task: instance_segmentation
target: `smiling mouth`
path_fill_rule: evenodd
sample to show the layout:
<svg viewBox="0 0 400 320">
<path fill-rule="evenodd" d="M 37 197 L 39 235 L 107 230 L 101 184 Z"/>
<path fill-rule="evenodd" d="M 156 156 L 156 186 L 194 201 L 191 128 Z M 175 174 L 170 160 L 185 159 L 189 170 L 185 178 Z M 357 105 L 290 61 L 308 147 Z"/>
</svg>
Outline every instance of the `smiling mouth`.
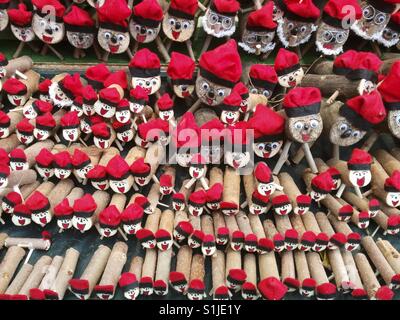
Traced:
<svg viewBox="0 0 400 320">
<path fill-rule="evenodd" d="M 109 111 L 104 108 L 103 107 L 100 111 L 100 114 L 103 116 Z"/>
<path fill-rule="evenodd" d="M 233 165 L 235 169 L 239 168 L 241 164 L 241 162 L 239 161 L 233 160 Z"/>
<path fill-rule="evenodd" d="M 172 35 L 175 40 L 177 40 L 179 37 L 181 33 L 180 31 L 172 31 Z"/>
<path fill-rule="evenodd" d="M 396 201 L 392 200 L 392 204 L 395 208 L 398 204 L 400 202 L 398 200 Z"/>
<path fill-rule="evenodd" d="M 15 105 L 20 106 L 21 102 L 21 99 L 18 99 L 14 98 L 13 100 Z"/>
<path fill-rule="evenodd" d="M 289 81 L 288 83 L 290 87 L 292 87 L 296 86 L 296 81 Z"/>
<path fill-rule="evenodd" d="M 119 187 L 117 188 L 119 192 L 124 193 L 125 189 L 125 187 Z"/>
<path fill-rule="evenodd" d="M 119 45 L 113 45 L 109 44 L 109 48 L 111 53 L 114 53 L 118 51 L 119 47 Z"/>
<path fill-rule="evenodd" d="M 143 43 L 146 39 L 146 35 L 142 35 L 138 34 L 137 37 L 137 42 Z"/>
<path fill-rule="evenodd" d="M 361 187 L 364 185 L 365 180 L 364 176 L 363 178 L 358 178 L 357 180 L 357 184 L 360 188 Z"/>
<path fill-rule="evenodd" d="M 302 134 L 302 138 L 304 142 L 305 142 L 309 141 L 310 137 L 310 135 L 308 134 Z"/>
<path fill-rule="evenodd" d="M 329 49 L 333 49 L 333 45 L 328 43 L 327 43 L 323 45 L 324 48 Z"/>
<path fill-rule="evenodd" d="M 42 38 L 43 41 L 49 43 L 53 40 L 53 37 L 45 35 L 43 35 Z"/>
</svg>

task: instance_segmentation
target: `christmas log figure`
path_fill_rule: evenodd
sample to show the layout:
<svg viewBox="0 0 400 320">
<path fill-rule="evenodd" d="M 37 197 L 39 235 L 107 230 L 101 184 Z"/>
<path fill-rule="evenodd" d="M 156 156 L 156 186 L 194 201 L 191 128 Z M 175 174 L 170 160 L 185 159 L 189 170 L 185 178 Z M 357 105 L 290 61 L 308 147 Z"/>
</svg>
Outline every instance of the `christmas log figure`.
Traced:
<svg viewBox="0 0 400 320">
<path fill-rule="evenodd" d="M 294 259 L 297 277 L 298 282 L 299 286 L 299 291 L 302 296 L 308 298 L 312 297 L 314 294 L 315 285 L 315 281 L 311 277 L 305 251 L 296 250 L 298 251 L 294 251 Z"/>
<path fill-rule="evenodd" d="M 228 215 L 234 215 L 238 213 L 240 202 L 240 176 L 236 170 L 230 166 L 226 166 L 224 174 L 224 186 L 221 204 L 220 207 L 223 214 Z"/>
<path fill-rule="evenodd" d="M 325 213 L 321 212 L 316 212 L 315 217 L 322 232 L 323 232 L 327 235 L 329 240 L 327 248 L 330 250 L 333 250 L 339 248 L 343 248 L 345 245 L 347 241 L 346 235 L 344 233 L 340 232 L 335 232 L 335 231 L 331 223 Z"/>
<path fill-rule="evenodd" d="M 348 275 L 350 282 L 352 285 L 352 290 L 351 294 L 353 298 L 365 299 L 368 297 L 363 285 L 361 278 L 356 265 L 354 257 L 352 253 L 348 251 L 341 251 L 342 256 Z"/>
<path fill-rule="evenodd" d="M 151 249 L 155 248 L 157 243 L 156 240 L 155 235 L 159 227 L 159 224 L 161 216 L 161 211 L 159 208 L 155 208 L 153 213 L 148 215 L 146 221 L 146 222 L 143 228 L 137 231 L 136 236 L 139 241 L 144 249 Z"/>
<path fill-rule="evenodd" d="M 309 208 L 311 204 L 311 197 L 302 194 L 293 179 L 292 176 L 285 172 L 283 172 L 278 175 L 280 183 L 285 191 L 285 193 L 288 197 L 293 207 L 293 212 L 297 215 L 302 215 L 308 212 Z"/>
<path fill-rule="evenodd" d="M 104 151 L 102 155 L 98 164 L 88 172 L 87 177 L 90 181 L 93 187 L 99 190 L 107 190 L 109 187 L 109 182 L 107 178 L 106 167 L 108 163 L 114 156 L 119 154 L 119 150 L 114 147 L 110 147 Z"/>
<path fill-rule="evenodd" d="M 37 300 L 42 300 L 46 299 L 45 290 L 48 290 L 53 283 L 61 266 L 62 262 L 63 264 L 64 257 L 58 255 L 53 257 L 51 264 L 49 265 L 47 269 L 46 274 L 43 278 L 40 284 L 37 288 L 32 288 L 29 293 L 30 295 L 30 299 L 32 300 L 36 299 Z"/>
<path fill-rule="evenodd" d="M 235 292 L 240 291 L 243 284 L 245 283 L 247 276 L 243 269 L 241 253 L 232 249 L 233 248 L 228 248 L 226 254 L 226 269 L 225 273 L 226 277 L 226 283 L 227 287 Z"/>
<path fill-rule="evenodd" d="M 258 240 L 252 229 L 249 219 L 245 212 L 241 211 L 240 210 L 236 216 L 235 216 L 237 223 L 239 227 L 239 230 L 243 232 L 245 239 L 244 244 L 244 248 L 247 252 L 252 253 L 253 253 L 257 252 L 257 248 Z"/>
<path fill-rule="evenodd" d="M 187 290 L 190 278 L 191 271 L 192 255 L 192 250 L 188 245 L 184 245 L 179 248 L 177 255 L 176 266 L 175 271 L 172 271 L 169 276 L 169 282 L 174 289 L 179 293 L 184 294 Z"/>
<path fill-rule="evenodd" d="M 383 167 L 379 162 L 375 160 L 371 166 L 372 182 L 371 180 L 372 187 L 371 189 L 374 195 L 387 205 L 394 208 L 400 206 L 400 171 L 398 170 L 395 171 L 389 176 L 386 172 Z"/>
<path fill-rule="evenodd" d="M 227 300 L 230 298 L 229 291 L 225 284 L 226 279 L 225 272 L 225 254 L 222 250 L 217 250 L 215 254 L 212 258 L 212 289 L 210 293 L 212 295 L 214 300 Z"/>
<path fill-rule="evenodd" d="M 164 251 L 168 250 L 172 247 L 173 243 L 174 220 L 175 214 L 173 211 L 168 209 L 169 210 L 164 210 L 161 215 L 157 232 L 155 233 L 155 237 L 157 242 L 157 246 L 160 251 Z"/>
<path fill-rule="evenodd" d="M 257 300 L 260 295 L 257 289 L 257 263 L 256 254 L 246 253 L 243 260 L 244 270 L 247 276 L 246 281 L 242 286 L 241 294 L 243 299 L 248 300 Z"/>
<path fill-rule="evenodd" d="M 15 295 L 17 295 L 20 290 L 33 270 L 33 266 L 32 265 L 28 263 L 24 263 L 18 272 L 13 280 L 8 287 L 4 294 L 0 296 L 0 299 L 6 299 Z"/>
<path fill-rule="evenodd" d="M 205 275 L 205 257 L 201 254 L 195 253 L 192 258 L 191 264 L 190 277 L 189 285 L 187 291 L 187 296 L 189 300 L 201 300 L 206 297 L 206 292 L 204 279 Z"/>
<path fill-rule="evenodd" d="M 212 256 L 214 255 L 216 250 L 216 246 L 214 230 L 213 220 L 211 216 L 207 215 L 202 215 L 201 218 L 201 231 L 202 231 L 204 235 L 203 240 L 201 246 L 201 250 L 204 256 Z"/>
<path fill-rule="evenodd" d="M 71 191 L 66 198 L 61 201 L 53 207 L 54 215 L 56 219 L 58 228 L 59 226 L 59 232 L 62 232 L 68 229 L 72 228 L 73 209 L 72 206 L 75 200 L 83 197 L 84 193 L 83 189 L 78 187 L 74 187 Z"/>
<path fill-rule="evenodd" d="M 389 241 L 378 238 L 376 242 L 376 244 L 392 268 L 395 273 L 398 274 L 400 270 L 400 264 L 399 253 L 393 246 Z"/>
<path fill-rule="evenodd" d="M 23 248 L 16 246 L 12 246 L 8 248 L 8 249 L 0 265 L 0 273 L 1 277 L 0 284 L 0 294 L 4 294 L 12 279 L 20 263 L 25 255 L 25 251 Z"/>
</svg>

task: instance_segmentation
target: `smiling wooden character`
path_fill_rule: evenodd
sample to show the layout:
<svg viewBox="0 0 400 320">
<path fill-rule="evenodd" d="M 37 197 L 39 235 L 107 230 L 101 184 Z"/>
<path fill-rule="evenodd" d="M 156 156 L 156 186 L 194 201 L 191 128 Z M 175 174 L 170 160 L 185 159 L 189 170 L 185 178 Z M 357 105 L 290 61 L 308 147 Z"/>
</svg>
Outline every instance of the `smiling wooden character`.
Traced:
<svg viewBox="0 0 400 320">
<path fill-rule="evenodd" d="M 293 52 L 287 50 L 282 47 L 278 52 L 277 56 L 274 63 L 274 68 L 278 76 L 278 81 L 281 86 L 285 88 L 292 88 L 300 84 L 304 76 L 304 70 L 301 68 L 298 55 Z"/>
<path fill-rule="evenodd" d="M 73 103 L 75 97 L 82 95 L 82 90 L 83 86 L 81 82 L 80 76 L 77 72 L 73 75 L 67 74 L 63 79 L 58 82 L 54 82 L 50 85 L 49 90 L 49 94 L 53 104 L 59 108 L 70 107 Z"/>
<path fill-rule="evenodd" d="M 8 9 L 8 15 L 10 20 L 11 30 L 14 36 L 19 40 L 23 42 L 30 42 L 35 38 L 35 34 L 32 27 L 32 12 L 27 10 L 26 4 L 20 3 L 16 9 Z"/>
<path fill-rule="evenodd" d="M 8 6 L 9 8 L 10 0 L 0 0 L 0 31 L 3 31 L 7 26 L 9 21 L 9 17 L 7 11 Z"/>
<path fill-rule="evenodd" d="M 163 18 L 163 11 L 159 3 L 155 0 L 144 0 L 133 7 L 131 19 L 129 23 L 129 30 L 131 34 L 135 41 L 139 43 L 148 43 L 154 41 L 158 35 L 161 28 L 161 22 Z"/>
<path fill-rule="evenodd" d="M 248 86 L 250 94 L 255 94 L 264 95 L 268 99 L 271 97 L 273 93 L 278 82 L 278 77 L 276 72 L 272 66 L 261 64 L 253 64 L 250 68 L 249 75 L 249 79 Z"/>
<path fill-rule="evenodd" d="M 194 91 L 195 87 L 194 70 L 195 72 L 195 61 L 189 57 L 185 55 L 178 52 L 172 52 L 170 61 L 168 65 L 167 72 L 168 77 L 171 79 L 172 85 L 173 90 L 176 96 L 180 98 L 186 98 L 192 95 Z"/>
<path fill-rule="evenodd" d="M 195 23 L 194 16 L 198 8 L 198 0 L 171 0 L 170 5 L 167 12 L 164 17 L 162 25 L 163 31 L 168 38 L 173 41 L 179 42 L 183 42 L 189 40 L 192 36 L 194 32 L 195 28 Z"/>
<path fill-rule="evenodd" d="M 210 5 L 202 19 L 202 25 L 204 29 L 207 34 L 217 38 L 220 38 L 233 35 L 236 29 L 236 19 L 237 13 L 240 9 L 240 4 L 235 0 L 213 0 Z"/>
<path fill-rule="evenodd" d="M 106 0 L 102 6 L 97 8 L 97 12 L 99 21 L 99 28 L 97 38 L 100 45 L 104 50 L 112 54 L 119 54 L 124 52 L 129 48 L 130 38 L 128 30 L 128 24 L 127 20 L 131 14 L 131 11 L 127 5 L 125 0 Z"/>
<path fill-rule="evenodd" d="M 212 50 L 206 52 L 201 55 L 199 63 L 199 73 L 197 77 L 195 86 L 197 95 L 202 102 L 210 106 L 216 106 L 222 103 L 223 99 L 230 94 L 233 87 L 240 79 L 242 72 L 242 65 L 235 40 L 229 40 L 228 42 Z"/>
<path fill-rule="evenodd" d="M 381 35 L 377 40 L 377 42 L 388 48 L 390 48 L 398 44 L 400 39 L 400 12 L 399 12 L 392 14 L 389 22 L 383 31 Z"/>
</svg>

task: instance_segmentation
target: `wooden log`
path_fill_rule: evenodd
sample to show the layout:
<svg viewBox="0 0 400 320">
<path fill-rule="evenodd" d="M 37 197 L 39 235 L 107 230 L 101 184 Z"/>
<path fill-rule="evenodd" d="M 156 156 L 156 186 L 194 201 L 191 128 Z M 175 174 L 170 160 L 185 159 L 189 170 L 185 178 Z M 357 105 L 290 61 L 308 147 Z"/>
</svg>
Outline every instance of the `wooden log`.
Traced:
<svg viewBox="0 0 400 320">
<path fill-rule="evenodd" d="M 387 151 L 383 149 L 378 149 L 375 153 L 376 160 L 380 163 L 389 176 L 391 176 L 396 170 L 400 170 L 400 161 L 397 159 Z"/>
<path fill-rule="evenodd" d="M 354 257 L 355 262 L 361 279 L 364 287 L 370 299 L 371 299 L 375 298 L 376 292 L 379 290 L 380 286 L 379 282 L 375 275 L 375 273 L 372 268 L 367 258 L 364 254 L 360 253 L 357 253 Z"/>
<path fill-rule="evenodd" d="M 297 276 L 297 280 L 299 281 L 300 285 L 302 285 L 303 281 L 310 278 L 310 273 L 307 261 L 306 254 L 304 251 L 296 250 L 294 252 L 293 250 L 293 255 L 294 259 L 296 272 Z"/>
<path fill-rule="evenodd" d="M 302 194 L 290 174 L 289 174 L 285 172 L 282 172 L 278 175 L 280 183 L 283 188 L 286 195 L 288 196 L 293 207 L 293 210 L 296 215 L 300 214 L 300 215 L 305 213 L 308 209 L 308 207 L 305 211 L 306 207 L 298 205 L 297 198 L 299 196 Z"/>
<path fill-rule="evenodd" d="M 48 267 L 51 263 L 52 262 L 52 258 L 48 256 L 44 255 L 44 256 L 40 257 L 38 261 L 35 264 L 32 271 L 26 280 L 21 288 L 18 293 L 18 295 L 20 295 L 28 297 L 30 289 L 32 289 L 38 287 L 41 281 L 45 275 Z"/>
<path fill-rule="evenodd" d="M 170 271 L 172 255 L 173 252 L 171 247 L 169 249 L 162 251 L 158 251 L 157 263 L 155 276 L 154 287 L 154 291 L 156 295 L 168 295 L 168 282 Z"/>
<path fill-rule="evenodd" d="M 179 248 L 177 255 L 175 271 L 170 273 L 169 281 L 171 285 L 174 289 L 180 293 L 186 292 L 190 278 L 191 271 L 192 257 L 192 249 L 188 245 L 184 245 Z"/>
<path fill-rule="evenodd" d="M 317 212 L 315 215 L 315 217 L 322 232 L 326 233 L 329 236 L 327 237 L 332 237 L 335 233 L 335 232 L 328 218 L 325 213 L 321 212 Z"/>
<path fill-rule="evenodd" d="M 226 284 L 229 289 L 236 291 L 240 290 L 241 287 L 244 283 L 247 277 L 243 270 L 241 253 L 232 249 L 231 247 L 226 250 L 226 267 L 225 271 L 226 279 Z"/>
<path fill-rule="evenodd" d="M 226 165 L 224 173 L 224 186 L 221 205 L 222 213 L 229 215 L 233 215 L 238 213 L 239 209 L 240 201 L 240 176 L 235 169 Z"/>
<path fill-rule="evenodd" d="M 139 256 L 134 256 L 131 260 L 129 268 L 129 272 L 135 274 L 137 279 L 140 279 L 141 277 L 142 268 L 143 264 L 143 257 Z"/>
<path fill-rule="evenodd" d="M 274 251 L 272 251 L 258 256 L 258 260 L 259 276 L 260 280 L 266 279 L 266 278 L 270 277 L 274 277 L 280 280 L 280 276 Z"/>
<path fill-rule="evenodd" d="M 66 180 L 62 180 L 57 183 L 48 197 L 48 200 L 50 204 L 50 212 L 52 216 L 54 213 L 53 211 L 55 206 L 58 204 L 69 195 L 71 191 L 74 187 L 74 182 L 70 179 L 64 179 Z"/>
<path fill-rule="evenodd" d="M 206 294 L 199 291 L 200 287 L 204 287 L 205 267 L 205 259 L 203 255 L 199 254 L 193 254 L 190 273 L 189 289 L 188 287 L 187 295 L 188 299 L 193 300 L 200 300 L 204 298 Z M 194 291 L 191 289 L 196 287 L 198 288 Z"/>
<path fill-rule="evenodd" d="M 352 253 L 348 251 L 342 249 L 341 253 L 343 260 L 350 282 L 350 287 L 351 287 L 353 291 L 359 289 L 365 290 L 364 289 L 358 270 Z"/>
<path fill-rule="evenodd" d="M 1 138 L 3 139 L 6 138 L 12 134 L 16 131 L 16 126 L 24 117 L 23 113 L 20 111 L 16 111 L 10 110 L 7 114 L 10 119 L 10 125 L 8 126 L 8 130 L 3 130 L 3 134 Z"/>
<path fill-rule="evenodd" d="M 380 250 L 395 273 L 398 274 L 400 273 L 400 257 L 399 253 L 393 246 L 390 242 L 386 240 L 378 239 L 376 242 L 376 244 L 379 249 Z"/>
<path fill-rule="evenodd" d="M 252 229 L 249 219 L 245 212 L 241 211 L 239 211 L 239 212 L 236 216 L 236 220 L 239 227 L 240 231 L 242 231 L 245 236 L 245 240 L 244 247 L 247 252 L 253 253 L 257 251 L 257 240 L 258 240 Z"/>
<path fill-rule="evenodd" d="M 322 75 L 329 75 L 333 73 L 333 61 L 331 60 L 323 60 L 313 65 L 311 69 L 310 70 L 309 69 L 310 73 Z"/>
<path fill-rule="evenodd" d="M 171 210 L 167 209 L 162 212 L 159 223 L 158 230 L 155 235 L 156 237 L 157 242 L 157 246 L 161 251 L 165 251 L 171 248 L 173 243 L 172 241 L 173 237 L 174 225 L 175 213 Z M 166 240 L 167 235 L 169 238 L 169 240 Z"/>
<path fill-rule="evenodd" d="M 308 265 L 310 272 L 312 278 L 316 281 L 317 285 L 321 285 L 329 282 L 329 280 L 327 276 L 321 259 L 319 254 L 315 252 L 307 252 L 306 255 Z"/>
<path fill-rule="evenodd" d="M 223 214 L 219 211 L 215 211 L 213 212 L 212 213 L 212 218 L 214 230 L 214 234 L 216 239 L 216 244 L 220 246 L 222 246 L 226 245 L 229 239 L 229 230 L 227 230 L 228 234 L 225 233 L 226 229 L 227 229 Z"/>
<path fill-rule="evenodd" d="M 146 296 L 148 296 L 152 294 L 154 289 L 154 280 L 157 261 L 157 249 L 149 249 L 147 250 L 146 251 L 145 256 L 142 267 L 142 276 L 139 283 L 140 290 L 140 294 Z"/>
<path fill-rule="evenodd" d="M 266 238 L 266 236 L 264 228 L 259 216 L 255 215 L 248 215 L 248 219 L 252 230 L 259 240 L 265 238 Z"/>
<path fill-rule="evenodd" d="M 6 239 L 8 238 L 8 234 L 3 232 L 1 233 L 0 234 L 0 249 L 2 249 L 5 244 Z"/>
<path fill-rule="evenodd" d="M 18 293 L 28 278 L 31 273 L 33 269 L 32 265 L 28 263 L 26 263 L 22 265 L 22 266 L 11 283 L 8 287 L 4 294 L 7 295 L 14 295 L 18 294 Z"/>
<path fill-rule="evenodd" d="M 328 250 L 328 252 L 327 252 L 330 265 L 331 266 L 337 288 L 342 291 L 347 292 L 350 290 L 355 289 L 354 288 L 349 278 L 344 261 L 343 260 L 341 253 L 339 249 L 335 249 L 333 250 Z"/>
<path fill-rule="evenodd" d="M 49 239 L 37 238 L 28 238 L 12 237 L 8 237 L 5 241 L 5 247 L 20 246 L 18 247 L 25 248 L 43 250 L 49 250 L 50 246 L 51 246 L 51 242 Z"/>
<path fill-rule="evenodd" d="M 12 151 L 12 150 L 16 148 L 21 144 L 17 137 L 17 134 L 12 134 L 6 138 L 2 139 L 0 139 L 0 148 L 2 148 L 8 153 Z"/>
<path fill-rule="evenodd" d="M 243 265 L 244 271 L 247 276 L 245 284 L 242 287 L 242 298 L 246 300 L 255 300 L 259 298 L 259 294 L 257 288 L 257 262 L 256 255 L 251 253 L 246 253 L 243 259 Z"/>
<path fill-rule="evenodd" d="M 34 183 L 37 179 L 37 174 L 35 170 L 29 169 L 28 170 L 24 170 L 12 171 L 8 177 L 7 180 L 8 180 L 7 185 L 8 188 L 11 188 L 15 186 L 20 186 Z"/>
<path fill-rule="evenodd" d="M 30 167 L 34 166 L 36 157 L 43 148 L 50 150 L 54 147 L 54 142 L 50 140 L 47 140 L 43 141 L 39 141 L 26 148 L 24 151 L 27 158 L 27 161 Z"/>
<path fill-rule="evenodd" d="M 141 239 L 141 235 L 143 234 L 148 237 L 146 237 L 146 241 L 141 241 L 141 244 L 143 248 L 148 249 L 152 249 L 156 247 L 156 242 L 155 235 L 159 227 L 159 224 L 161 216 L 161 211 L 159 208 L 155 208 L 154 213 L 150 215 L 148 215 L 145 224 L 143 228 L 137 232 L 137 236 L 139 240 Z"/>
<path fill-rule="evenodd" d="M 220 250 L 216 250 L 216 253 L 212 256 L 211 260 L 212 282 L 212 288 L 211 293 L 213 294 L 213 298 L 217 300 L 216 294 L 219 294 L 218 299 L 220 299 L 219 295 L 223 295 L 219 292 L 225 289 L 226 288 L 225 281 L 226 277 L 225 262 L 225 256 L 224 252 Z"/>
<path fill-rule="evenodd" d="M 161 195 L 160 192 L 160 187 L 159 183 L 153 183 L 152 187 L 151 187 L 147 197 L 150 203 L 149 212 L 154 212 L 157 206 Z"/>
<path fill-rule="evenodd" d="M 294 261 L 293 251 L 285 251 L 281 253 L 281 277 L 283 281 L 284 284 L 288 287 L 288 291 L 290 292 L 294 292 L 299 286 L 298 281 L 296 278 L 295 262 Z"/>
<path fill-rule="evenodd" d="M 311 231 L 317 234 L 321 233 L 321 230 L 316 219 L 314 214 L 312 212 L 308 212 L 301 216 L 302 220 L 307 231 Z"/>
<path fill-rule="evenodd" d="M 371 172 L 372 176 L 371 187 L 372 193 L 377 197 L 384 203 L 393 207 L 393 203 L 392 202 L 388 197 L 388 191 L 387 193 L 384 187 L 386 179 L 390 177 L 389 176 L 386 172 L 385 170 L 379 162 L 375 161 L 374 161 L 371 166 Z"/>
<path fill-rule="evenodd" d="M 0 265 L 0 294 L 3 294 L 6 290 L 12 279 L 17 269 L 25 254 L 25 250 L 23 248 L 16 246 L 11 246 L 7 251 Z"/>
<path fill-rule="evenodd" d="M 43 291 L 50 288 L 54 282 L 57 275 L 64 260 L 64 257 L 56 255 L 57 256 L 54 256 L 51 263 L 48 267 L 46 273 L 46 274 L 43 278 L 38 288 L 39 290 Z"/>
<path fill-rule="evenodd" d="M 6 72 L 5 79 L 7 79 L 13 76 L 17 70 L 22 73 L 24 73 L 29 70 L 32 69 L 33 65 L 33 61 L 31 57 L 27 56 L 22 56 L 17 58 L 9 60 L 8 64 L 5 67 Z"/>
<path fill-rule="evenodd" d="M 329 213 L 334 216 L 337 220 L 346 222 L 350 220 L 353 214 L 353 210 L 351 206 L 345 206 L 330 194 L 328 194 L 325 198 L 321 200 L 321 204 L 328 209 Z"/>
</svg>

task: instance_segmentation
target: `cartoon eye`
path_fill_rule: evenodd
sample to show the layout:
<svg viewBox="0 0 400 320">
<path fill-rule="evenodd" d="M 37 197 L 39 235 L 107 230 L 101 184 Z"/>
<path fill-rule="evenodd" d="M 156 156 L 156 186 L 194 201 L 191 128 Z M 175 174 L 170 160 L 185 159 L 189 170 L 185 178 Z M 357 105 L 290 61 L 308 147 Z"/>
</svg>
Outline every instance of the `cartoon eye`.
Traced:
<svg viewBox="0 0 400 320">
<path fill-rule="evenodd" d="M 264 144 L 260 144 L 256 147 L 260 150 L 264 150 Z"/>
<path fill-rule="evenodd" d="M 121 42 L 126 38 L 124 36 L 120 34 L 120 35 L 117 36 L 118 41 Z"/>
<path fill-rule="evenodd" d="M 173 20 L 172 18 L 168 20 L 169 25 L 174 26 L 176 22 L 174 18 Z"/>
<path fill-rule="evenodd" d="M 202 84 L 202 89 L 205 90 L 209 90 L 209 84 L 205 82 Z"/>
<path fill-rule="evenodd" d="M 216 24 L 218 21 L 218 16 L 215 14 L 211 14 L 209 17 L 210 24 Z"/>
<path fill-rule="evenodd" d="M 250 93 L 254 94 L 258 94 L 258 89 L 254 88 L 253 87 L 250 91 Z"/>
<path fill-rule="evenodd" d="M 230 29 L 232 26 L 232 19 L 228 18 L 224 18 L 222 21 L 222 26 L 226 29 Z"/>
<path fill-rule="evenodd" d="M 257 36 L 255 34 L 251 33 L 246 37 L 246 42 L 251 43 L 255 43 L 257 40 Z"/>
<path fill-rule="evenodd" d="M 273 6 L 273 14 L 277 14 L 278 10 L 277 10 L 276 6 Z"/>
<path fill-rule="evenodd" d="M 188 22 L 183 22 L 182 26 L 183 28 L 184 29 L 188 29 L 190 27 L 190 23 Z"/>
<path fill-rule="evenodd" d="M 344 123 L 339 126 L 339 130 L 342 132 L 346 132 L 344 131 L 348 130 L 348 125 Z"/>
<path fill-rule="evenodd" d="M 271 148 L 274 149 L 278 148 L 279 146 L 279 144 L 275 142 L 274 142 L 270 144 Z"/>
<path fill-rule="evenodd" d="M 374 19 L 374 22 L 379 25 L 383 24 L 386 20 L 386 18 L 385 14 L 381 13 L 379 13 L 379 15 L 378 13 Z"/>
<path fill-rule="evenodd" d="M 150 29 L 148 29 L 147 32 L 148 35 L 150 36 L 154 34 L 154 30 Z"/>
<path fill-rule="evenodd" d="M 333 36 L 331 32 L 326 30 L 326 31 L 323 32 L 322 36 L 324 41 L 326 42 L 330 42 L 332 40 Z"/>
<path fill-rule="evenodd" d="M 264 89 L 263 94 L 265 97 L 269 97 L 270 95 L 270 91 L 266 90 L 265 91 Z"/>
<path fill-rule="evenodd" d="M 311 128 L 315 129 L 316 128 L 318 127 L 319 122 L 317 120 L 313 119 L 310 121 L 310 124 Z"/>
<path fill-rule="evenodd" d="M 46 25 L 46 23 L 43 19 L 42 21 L 41 19 L 40 24 L 41 27 L 45 27 Z"/>
<path fill-rule="evenodd" d="M 138 32 L 140 32 L 141 27 L 139 26 L 141 25 L 135 25 L 135 30 Z"/>
<path fill-rule="evenodd" d="M 375 14 L 375 11 L 373 7 L 372 6 L 368 6 L 364 8 L 363 13 L 363 17 L 366 19 L 372 19 Z"/>
<path fill-rule="evenodd" d="M 300 121 L 296 122 L 294 125 L 295 129 L 299 130 L 303 129 L 304 125 L 304 123 Z"/>
<path fill-rule="evenodd" d="M 77 40 L 78 38 L 77 34 L 73 34 L 72 36 L 73 40 Z"/>
<path fill-rule="evenodd" d="M 341 43 L 345 42 L 346 38 L 346 33 L 344 32 L 339 32 L 336 36 L 336 41 L 339 43 Z"/>
<path fill-rule="evenodd" d="M 110 32 L 105 32 L 104 35 L 105 39 L 107 40 L 111 39 L 112 36 Z"/>
<path fill-rule="evenodd" d="M 360 131 L 356 130 L 354 132 L 353 130 L 352 136 L 356 138 L 360 137 L 361 134 Z"/>
<path fill-rule="evenodd" d="M 394 32 L 392 34 L 392 38 L 395 39 L 398 37 L 398 34 Z"/>
<path fill-rule="evenodd" d="M 301 34 L 302 33 L 306 32 L 307 28 L 307 27 L 303 25 L 300 29 Z"/>
<path fill-rule="evenodd" d="M 60 28 L 57 24 L 55 27 L 54 25 L 54 29 L 56 32 L 60 31 Z"/>
<path fill-rule="evenodd" d="M 396 116 L 395 119 L 396 122 L 399 126 L 400 124 L 400 114 Z"/>
<path fill-rule="evenodd" d="M 217 92 L 218 96 L 223 97 L 225 94 L 224 90 L 222 89 L 218 89 Z"/>
<path fill-rule="evenodd" d="M 294 28 L 294 24 L 291 22 L 290 21 L 287 25 L 288 30 L 292 30 Z"/>
</svg>

